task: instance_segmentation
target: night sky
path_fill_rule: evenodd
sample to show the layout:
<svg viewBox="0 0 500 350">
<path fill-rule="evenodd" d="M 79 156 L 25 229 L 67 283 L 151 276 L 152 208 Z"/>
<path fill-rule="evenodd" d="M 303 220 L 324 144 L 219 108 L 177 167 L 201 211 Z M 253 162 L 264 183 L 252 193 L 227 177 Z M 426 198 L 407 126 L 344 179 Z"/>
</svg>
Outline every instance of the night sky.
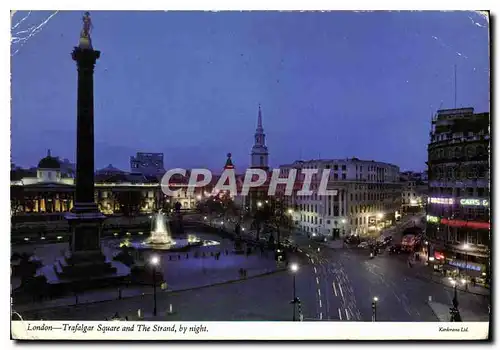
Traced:
<svg viewBox="0 0 500 350">
<path fill-rule="evenodd" d="M 92 34 L 94 48 L 102 52 L 95 70 L 95 120 L 96 168 L 111 164 L 124 170 L 129 170 L 129 157 L 139 151 L 165 153 L 165 167 L 203 167 L 222 169 L 227 151 L 232 153 L 236 169 L 248 167 L 257 119 L 258 104 L 262 104 L 263 120 L 272 167 L 299 159 L 356 157 L 393 163 L 405 170 L 425 170 L 431 113 L 440 108 L 454 108 L 454 64 L 457 68 L 457 107 L 474 107 L 477 112 L 489 111 L 489 51 L 487 22 L 481 15 L 471 12 L 323 12 L 307 13 L 275 12 L 95 12 L 91 13 L 94 27 Z M 12 162 L 24 166 L 34 166 L 51 148 L 52 154 L 75 161 L 76 135 L 76 66 L 70 55 L 79 38 L 82 12 L 61 11 L 40 26 L 53 12 L 33 12 L 12 31 Z M 13 18 L 12 27 L 26 16 L 28 12 L 17 12 Z"/>
</svg>

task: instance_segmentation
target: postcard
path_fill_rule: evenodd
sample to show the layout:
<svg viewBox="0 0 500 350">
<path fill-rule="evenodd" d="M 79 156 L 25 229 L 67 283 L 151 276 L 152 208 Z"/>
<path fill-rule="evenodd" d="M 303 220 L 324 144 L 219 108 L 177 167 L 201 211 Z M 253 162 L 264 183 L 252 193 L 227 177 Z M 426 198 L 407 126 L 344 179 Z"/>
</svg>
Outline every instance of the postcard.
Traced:
<svg viewBox="0 0 500 350">
<path fill-rule="evenodd" d="M 479 11 L 86 11 L 13 11 L 11 17 L 11 167 L 10 171 L 11 263 L 11 339 L 24 340 L 489 340 L 491 319 L 490 102 L 489 12 Z"/>
</svg>

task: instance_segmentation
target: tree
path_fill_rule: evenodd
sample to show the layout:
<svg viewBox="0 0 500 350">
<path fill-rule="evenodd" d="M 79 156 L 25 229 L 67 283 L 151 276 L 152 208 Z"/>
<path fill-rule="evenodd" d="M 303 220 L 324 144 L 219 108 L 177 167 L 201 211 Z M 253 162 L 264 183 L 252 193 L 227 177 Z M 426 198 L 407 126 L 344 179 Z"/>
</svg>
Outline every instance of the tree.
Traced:
<svg viewBox="0 0 500 350">
<path fill-rule="evenodd" d="M 15 223 L 15 221 L 14 217 L 22 211 L 25 205 L 24 190 L 22 186 L 11 186 L 10 190 L 11 200 L 11 222 L 13 226 Z"/>
<path fill-rule="evenodd" d="M 120 191 L 116 193 L 117 200 L 120 205 L 122 213 L 126 216 L 131 216 L 135 215 L 139 212 L 139 208 L 142 201 L 142 195 L 140 191 L 135 191 L 129 190 L 127 191 Z"/>
</svg>

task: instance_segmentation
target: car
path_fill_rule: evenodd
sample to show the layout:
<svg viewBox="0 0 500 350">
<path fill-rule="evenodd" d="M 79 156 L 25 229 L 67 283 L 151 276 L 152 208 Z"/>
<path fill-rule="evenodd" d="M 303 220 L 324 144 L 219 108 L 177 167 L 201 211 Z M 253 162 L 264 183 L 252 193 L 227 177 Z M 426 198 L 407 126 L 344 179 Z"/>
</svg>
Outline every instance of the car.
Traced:
<svg viewBox="0 0 500 350">
<path fill-rule="evenodd" d="M 367 248 L 369 247 L 369 243 L 365 241 L 366 242 L 361 242 L 360 245 L 359 243 L 357 247 L 360 248 Z"/>
<path fill-rule="evenodd" d="M 403 248 L 400 244 L 396 244 L 396 245 L 389 246 L 388 251 L 391 254 L 401 254 L 403 252 Z"/>
</svg>

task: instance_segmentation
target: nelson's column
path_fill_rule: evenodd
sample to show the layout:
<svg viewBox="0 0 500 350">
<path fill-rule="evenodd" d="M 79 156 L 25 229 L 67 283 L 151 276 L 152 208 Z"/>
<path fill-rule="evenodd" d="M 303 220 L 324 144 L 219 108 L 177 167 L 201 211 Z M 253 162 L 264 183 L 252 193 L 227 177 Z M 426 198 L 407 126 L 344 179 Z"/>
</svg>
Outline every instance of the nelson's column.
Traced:
<svg viewBox="0 0 500 350">
<path fill-rule="evenodd" d="M 94 107 L 93 96 L 94 92 L 93 85 L 94 66 L 101 52 L 93 49 L 90 34 L 92 24 L 89 13 L 87 11 L 83 18 L 83 27 L 79 41 L 79 46 L 74 48 L 72 55 L 77 64 L 78 75 L 77 114 L 76 185 L 74 206 L 71 212 L 65 217 L 69 222 L 72 234 L 70 245 L 70 253 L 58 274 L 60 278 L 73 280 L 74 279 L 112 275 L 116 275 L 117 271 L 115 263 L 108 262 L 101 251 L 100 242 L 102 223 L 105 217 L 99 210 L 94 198 Z"/>
</svg>

